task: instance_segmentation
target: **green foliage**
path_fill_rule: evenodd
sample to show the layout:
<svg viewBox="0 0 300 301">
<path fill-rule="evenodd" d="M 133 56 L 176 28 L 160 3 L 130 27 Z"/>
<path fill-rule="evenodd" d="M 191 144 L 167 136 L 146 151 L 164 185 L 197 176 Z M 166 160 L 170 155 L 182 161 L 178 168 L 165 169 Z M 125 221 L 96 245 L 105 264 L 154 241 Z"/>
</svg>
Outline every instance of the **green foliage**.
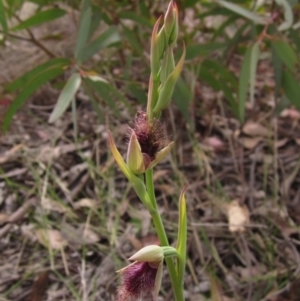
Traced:
<svg viewBox="0 0 300 301">
<path fill-rule="evenodd" d="M 193 10 L 196 18 L 192 27 L 185 31 L 182 23 L 184 35 L 180 40 L 185 40 L 186 48 L 185 71 L 176 84 L 173 97 L 178 107 L 190 125 L 190 109 L 193 105 L 195 85 L 189 82 L 190 74 L 195 77 L 195 82 L 199 81 L 208 85 L 215 91 L 221 91 L 225 102 L 236 118 L 243 122 L 245 118 L 247 101 L 255 106 L 256 69 L 263 60 L 271 61 L 273 66 L 275 82 L 274 95 L 280 109 L 289 104 L 299 107 L 299 69 L 300 37 L 296 14 L 299 7 L 297 1 L 275 0 L 268 4 L 251 0 L 245 1 L 228 1 L 224 0 L 206 1 L 191 1 L 183 1 L 180 5 L 181 15 L 186 7 Z M 129 107 L 128 101 L 124 95 L 129 95 L 141 103 L 145 104 L 147 92 L 137 84 L 133 72 L 136 58 L 142 59 L 146 71 L 150 64 L 144 55 L 151 38 L 151 29 L 156 15 L 160 15 L 163 9 L 159 3 L 106 0 L 93 1 L 89 0 L 75 1 L 30 0 L 37 5 L 36 12 L 26 20 L 20 20 L 12 26 L 10 21 L 17 15 L 24 1 L 18 0 L 0 1 L 0 27 L 5 39 L 9 39 L 10 34 L 19 34 L 23 29 L 32 33 L 32 29 L 71 13 L 67 6 L 79 12 L 78 30 L 73 57 L 59 58 L 50 48 L 47 53 L 51 58 L 7 85 L 4 92 L 12 93 L 15 97 L 5 117 L 4 127 L 7 129 L 13 115 L 40 86 L 56 78 L 64 72 L 69 72 L 67 77 L 72 78 L 72 74 L 80 75 L 81 83 L 72 96 L 76 99 L 76 91 L 83 88 L 100 114 L 102 106 L 107 105 L 114 113 L 118 114 L 118 101 Z M 92 73 L 107 79 L 111 82 L 94 82 L 89 78 Z M 124 72 L 116 77 L 109 73 L 116 66 L 122 66 Z M 238 56 L 240 63 L 237 70 L 232 71 L 232 63 Z M 103 52 L 104 60 L 100 62 L 93 59 L 98 52 Z M 65 98 L 64 111 L 68 108 L 71 98 Z M 213 20 L 213 25 L 207 25 L 207 17 Z M 200 32 L 204 38 L 200 42 L 197 37 Z M 42 38 L 36 45 L 43 45 Z M 57 105 L 61 107 L 61 97 Z M 124 82 L 121 86 L 116 81 Z M 180 59 L 176 56 L 175 61 Z"/>
</svg>

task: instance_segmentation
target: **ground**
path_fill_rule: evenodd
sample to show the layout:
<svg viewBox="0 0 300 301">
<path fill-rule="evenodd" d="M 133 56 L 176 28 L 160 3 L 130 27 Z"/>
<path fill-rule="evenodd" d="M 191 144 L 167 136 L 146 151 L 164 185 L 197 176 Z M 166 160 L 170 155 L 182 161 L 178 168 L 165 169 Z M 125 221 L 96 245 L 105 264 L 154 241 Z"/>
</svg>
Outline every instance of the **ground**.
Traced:
<svg viewBox="0 0 300 301">
<path fill-rule="evenodd" d="M 181 189 L 187 184 L 186 196 L 188 211 L 188 247 L 185 291 L 186 301 L 219 300 L 299 301 L 300 241 L 299 235 L 300 197 L 299 181 L 300 113 L 291 107 L 276 115 L 272 92 L 264 87 L 274 86 L 272 70 L 268 64 L 261 63 L 258 68 L 255 105 L 247 107 L 245 124 L 241 124 L 233 117 L 222 95 L 215 93 L 201 82 L 196 83 L 195 96 L 190 108 L 190 121 L 186 121 L 174 104 L 162 116 L 170 138 L 176 143 L 172 153 L 154 172 L 159 206 L 171 244 L 176 244 L 178 210 L 177 203 Z M 129 99 L 130 110 L 123 103 L 117 104 L 119 117 L 104 103 L 99 104 L 105 118 L 100 121 L 83 89 L 78 93 L 76 115 L 77 133 L 74 129 L 74 117 L 70 108 L 54 125 L 47 122 L 59 92 L 49 84 L 34 95 L 15 116 L 8 132 L 0 135 L 0 300 L 22 301 L 59 300 L 114 300 L 118 284 L 117 270 L 127 265 L 126 259 L 144 245 L 158 243 L 150 217 L 119 170 L 108 149 L 106 130 L 110 129 L 121 153 L 126 154 L 128 126 L 134 117 L 134 112 L 145 108 L 134 99 Z M 17 52 L 8 57 L 11 48 L 1 49 L 12 71 L 1 79 L 3 84 L 29 67 L 18 63 L 17 73 L 13 72 Z M 165 268 L 160 300 L 173 300 L 170 284 Z M 148 84 L 139 61 L 133 67 L 136 80 Z M 231 69 L 238 71 L 241 62 L 237 57 Z M 37 56 L 43 61 L 46 57 L 38 52 Z M 111 70 L 116 75 L 123 70 Z"/>
</svg>

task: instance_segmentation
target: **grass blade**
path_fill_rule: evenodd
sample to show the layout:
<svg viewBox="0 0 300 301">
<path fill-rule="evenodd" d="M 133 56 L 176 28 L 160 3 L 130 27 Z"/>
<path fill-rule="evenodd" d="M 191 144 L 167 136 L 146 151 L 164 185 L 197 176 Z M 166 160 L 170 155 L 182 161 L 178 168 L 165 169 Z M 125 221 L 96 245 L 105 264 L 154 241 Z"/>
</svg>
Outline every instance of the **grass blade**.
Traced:
<svg viewBox="0 0 300 301">
<path fill-rule="evenodd" d="M 74 97 L 77 91 L 81 84 L 81 76 L 77 73 L 73 73 L 69 79 L 61 92 L 56 105 L 50 116 L 49 121 L 51 123 L 58 119 L 66 110 L 69 105 Z"/>
<path fill-rule="evenodd" d="M 36 26 L 59 18 L 65 15 L 66 11 L 59 8 L 55 8 L 39 12 L 37 13 L 20 24 L 12 28 L 13 31 L 17 31 L 29 28 L 33 26 Z"/>
</svg>

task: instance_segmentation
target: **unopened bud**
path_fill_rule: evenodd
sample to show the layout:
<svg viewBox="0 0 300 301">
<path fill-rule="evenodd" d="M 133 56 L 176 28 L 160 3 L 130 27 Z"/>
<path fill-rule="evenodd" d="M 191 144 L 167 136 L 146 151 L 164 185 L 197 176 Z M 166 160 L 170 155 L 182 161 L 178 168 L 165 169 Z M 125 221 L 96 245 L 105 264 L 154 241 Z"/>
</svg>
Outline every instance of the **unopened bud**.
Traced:
<svg viewBox="0 0 300 301">
<path fill-rule="evenodd" d="M 175 43 L 177 39 L 178 33 L 178 12 L 177 5 L 171 0 L 168 7 L 167 11 L 165 15 L 164 22 L 164 27 L 167 43 L 169 45 L 171 45 Z"/>
</svg>

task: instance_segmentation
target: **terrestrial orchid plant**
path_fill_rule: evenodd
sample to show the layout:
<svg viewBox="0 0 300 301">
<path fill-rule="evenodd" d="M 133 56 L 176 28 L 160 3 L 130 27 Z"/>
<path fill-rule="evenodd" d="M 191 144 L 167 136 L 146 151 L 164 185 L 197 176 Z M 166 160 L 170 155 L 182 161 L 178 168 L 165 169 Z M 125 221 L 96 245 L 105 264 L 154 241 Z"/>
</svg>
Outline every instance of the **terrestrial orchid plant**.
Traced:
<svg viewBox="0 0 300 301">
<path fill-rule="evenodd" d="M 154 189 L 153 168 L 168 155 L 173 145 L 166 137 L 163 125 L 159 119 L 162 111 L 169 105 L 174 88 L 182 68 L 185 57 L 185 47 L 179 62 L 175 65 L 173 50 L 177 40 L 178 32 L 178 12 L 176 4 L 171 1 L 165 14 L 162 27 L 160 26 L 162 17 L 158 19 L 153 29 L 151 40 L 150 60 L 151 66 L 151 74 L 149 82 L 147 112 L 138 112 L 135 118 L 133 127 L 129 129 L 129 140 L 126 163 L 117 149 L 110 133 L 109 134 L 109 145 L 112 153 L 118 165 L 131 184 L 140 199 L 151 215 L 161 246 L 154 245 L 146 246 L 129 258 L 133 263 L 120 270 L 121 283 L 117 296 L 117 301 L 136 301 L 141 300 L 155 301 L 159 293 L 162 275 L 163 259 L 166 262 L 174 294 L 174 301 L 184 301 L 183 287 L 186 256 L 186 239 L 187 235 L 186 204 L 183 190 L 179 199 L 179 216 L 177 244 L 176 248 L 170 246 L 158 208 Z"/>
</svg>

